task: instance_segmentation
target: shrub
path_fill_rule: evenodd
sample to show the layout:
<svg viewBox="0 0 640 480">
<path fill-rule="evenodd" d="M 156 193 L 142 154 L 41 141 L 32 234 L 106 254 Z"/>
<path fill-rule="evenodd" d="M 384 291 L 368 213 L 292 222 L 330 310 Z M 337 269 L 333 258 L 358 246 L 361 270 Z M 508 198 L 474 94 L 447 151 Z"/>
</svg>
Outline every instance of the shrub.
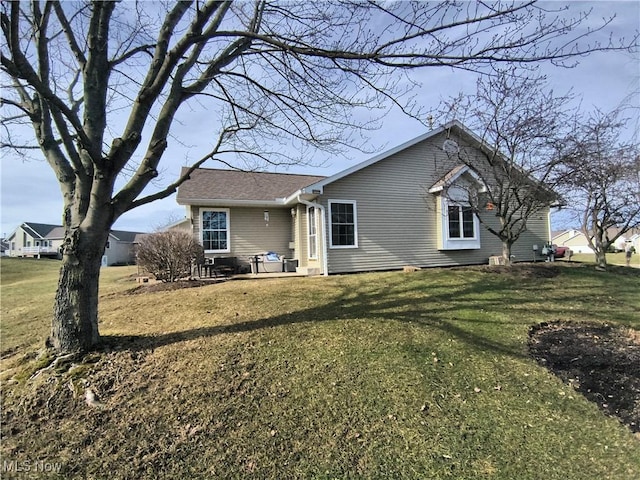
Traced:
<svg viewBox="0 0 640 480">
<path fill-rule="evenodd" d="M 193 263 L 200 261 L 204 256 L 203 248 L 195 241 L 189 232 L 175 230 L 150 234 L 144 237 L 138 246 L 137 258 L 138 264 L 157 279 L 166 282 L 172 282 L 191 275 Z"/>
</svg>

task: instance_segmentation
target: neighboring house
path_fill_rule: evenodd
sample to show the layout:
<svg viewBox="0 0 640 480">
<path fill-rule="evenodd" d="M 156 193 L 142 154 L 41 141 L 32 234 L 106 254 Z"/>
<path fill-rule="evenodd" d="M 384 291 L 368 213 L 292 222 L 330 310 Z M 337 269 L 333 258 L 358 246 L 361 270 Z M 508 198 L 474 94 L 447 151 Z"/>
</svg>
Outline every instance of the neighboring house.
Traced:
<svg viewBox="0 0 640 480">
<path fill-rule="evenodd" d="M 618 238 L 614 241 L 613 245 L 613 249 L 620 252 L 625 250 L 626 244 L 634 232 L 631 230 L 623 231 Z M 620 233 L 621 229 L 616 227 L 612 227 L 607 230 L 607 234 L 609 238 L 612 238 Z"/>
<path fill-rule="evenodd" d="M 176 230 L 182 230 L 190 232 L 192 227 L 191 224 L 191 220 L 188 218 L 184 218 L 180 220 L 167 225 L 162 228 L 163 231 Z"/>
<path fill-rule="evenodd" d="M 594 254 L 593 250 L 589 247 L 587 238 L 581 231 L 573 229 L 562 231 L 556 234 L 552 238 L 552 243 L 561 246 L 567 246 L 574 253 L 581 253 Z"/>
<path fill-rule="evenodd" d="M 490 256 L 501 255 L 501 244 L 498 238 L 486 231 L 477 218 L 456 196 L 457 191 L 474 186 L 480 193 L 484 187 L 472 171 L 442 149 L 450 149 L 455 142 L 478 149 L 483 146 L 474 135 L 458 122 L 452 122 L 330 177 L 250 172 L 197 168 L 178 189 L 177 202 L 186 206 L 194 236 L 203 244 L 207 257 L 234 257 L 247 263 L 257 254 L 270 251 L 297 261 L 299 273 L 324 274 L 399 269 L 406 265 L 421 267 L 487 263 Z M 548 209 L 529 219 L 527 229 L 513 247 L 516 262 L 533 260 L 534 246 L 540 247 L 550 239 L 549 213 Z M 488 206 L 482 218 L 497 225 L 498 220 Z"/>
<path fill-rule="evenodd" d="M 54 225 L 25 222 L 18 227 L 7 239 L 9 246 L 8 255 L 14 257 L 47 257 L 60 258 L 60 251 L 64 238 L 64 228 L 58 225 Z M 130 264 L 135 263 L 135 246 L 144 233 L 112 230 L 110 234 L 102 261 L 103 265 Z"/>
<path fill-rule="evenodd" d="M 9 256 L 10 242 L 4 238 L 0 240 L 0 255 L 3 256 Z"/>
<path fill-rule="evenodd" d="M 129 264 L 135 264 L 136 258 L 136 252 L 137 246 L 140 242 L 141 238 L 145 236 L 146 233 L 115 230 L 111 230 L 102 260 L 102 264 L 107 266 Z"/>
<path fill-rule="evenodd" d="M 10 242 L 9 252 L 9 256 L 16 257 L 24 257 L 28 256 L 37 257 L 43 256 L 52 257 L 57 257 L 64 235 L 62 227 L 55 225 L 28 222 L 24 222 L 6 239 Z"/>
<path fill-rule="evenodd" d="M 570 248 L 573 253 L 581 253 L 594 254 L 593 249 L 589 246 L 587 238 L 580 230 L 571 229 L 556 233 L 552 238 L 552 243 L 561 246 L 566 246 Z M 617 238 L 612 246 L 616 251 L 624 251 L 627 241 L 635 245 L 638 241 L 639 234 L 636 234 L 634 228 L 624 233 Z M 610 239 L 621 231 L 617 228 L 612 228 L 607 232 Z"/>
</svg>

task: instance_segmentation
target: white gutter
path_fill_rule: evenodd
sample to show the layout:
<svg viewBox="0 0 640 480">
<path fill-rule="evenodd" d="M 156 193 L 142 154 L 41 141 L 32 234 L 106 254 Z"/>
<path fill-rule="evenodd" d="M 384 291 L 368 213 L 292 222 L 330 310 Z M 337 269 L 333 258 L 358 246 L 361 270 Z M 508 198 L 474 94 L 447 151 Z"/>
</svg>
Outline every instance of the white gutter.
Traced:
<svg viewBox="0 0 640 480">
<path fill-rule="evenodd" d="M 283 207 L 287 205 L 284 198 L 277 198 L 273 200 L 241 200 L 219 199 L 178 199 L 177 202 L 180 205 L 190 206 L 221 207 L 255 207 L 259 208 L 270 207 Z"/>
<path fill-rule="evenodd" d="M 307 206 L 319 209 L 321 213 L 321 230 L 322 236 L 319 238 L 322 238 L 322 273 L 324 276 L 328 276 L 327 240 L 326 235 L 326 226 L 325 209 L 322 205 L 318 203 L 312 202 L 302 199 L 300 195 L 298 195 L 297 200 L 298 202 Z"/>
</svg>

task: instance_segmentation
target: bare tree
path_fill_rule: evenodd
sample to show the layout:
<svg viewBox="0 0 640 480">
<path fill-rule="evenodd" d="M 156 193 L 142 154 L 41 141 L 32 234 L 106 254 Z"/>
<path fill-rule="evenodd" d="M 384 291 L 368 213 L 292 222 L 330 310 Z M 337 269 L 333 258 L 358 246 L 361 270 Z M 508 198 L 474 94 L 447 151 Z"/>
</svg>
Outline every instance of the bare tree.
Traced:
<svg viewBox="0 0 640 480">
<path fill-rule="evenodd" d="M 477 149 L 463 146 L 448 154 L 457 158 L 458 163 L 468 166 L 477 176 L 482 187 L 480 192 L 473 184 L 466 189 L 465 201 L 487 231 L 499 238 L 502 244 L 502 254 L 504 263 L 510 265 L 512 246 L 527 228 L 527 223 L 533 216 L 545 211 L 560 198 L 553 188 L 556 177 L 553 173 L 557 164 L 556 145 L 568 130 L 570 115 L 567 105 L 572 98 L 571 93 L 557 95 L 549 89 L 545 77 L 513 69 L 499 71 L 478 80 L 476 94 L 467 96 L 460 96 L 445 103 L 444 113 L 459 119 L 479 135 L 476 141 L 482 145 L 479 155 Z"/>
<path fill-rule="evenodd" d="M 202 246 L 197 243 L 190 232 L 182 230 L 170 230 L 150 234 L 143 237 L 138 246 L 136 258 L 138 264 L 148 272 L 154 275 L 156 279 L 166 282 L 173 282 L 183 278 L 191 276 L 192 268 L 195 263 L 200 262 L 205 258 Z"/>
<path fill-rule="evenodd" d="M 606 253 L 621 235 L 633 228 L 640 226 L 640 147 L 634 139 L 625 139 L 631 118 L 624 118 L 619 109 L 609 113 L 596 112 L 576 129 L 559 149 L 562 162 L 559 176 L 566 199 L 566 207 L 587 239 L 590 248 L 594 251 L 597 265 L 606 269 L 607 264 Z"/>
<path fill-rule="evenodd" d="M 377 124 L 355 121 L 354 108 L 374 109 L 394 105 L 417 114 L 406 95 L 413 86 L 403 75 L 409 68 L 446 66 L 475 71 L 493 63 L 532 63 L 546 61 L 569 64 L 581 55 L 598 50 L 634 48 L 636 39 L 618 44 L 587 44 L 584 38 L 595 31 L 584 28 L 589 14 L 542 10 L 534 3 L 428 2 L 286 2 L 260 0 L 239 3 L 199 0 L 166 5 L 153 2 L 2 2 L 1 23 L 3 34 L 1 65 L 11 84 L 3 90 L 2 104 L 12 110 L 4 118 L 5 133 L 11 135 L 13 122 L 27 119 L 33 128 L 35 145 L 9 139 L 4 143 L 16 151 L 38 146 L 57 177 L 64 199 L 63 224 L 65 228 L 62 269 L 56 296 L 51 341 L 58 351 L 88 350 L 99 341 L 97 322 L 99 265 L 110 227 L 126 211 L 172 194 L 193 170 L 211 158 L 232 165 L 239 158 L 261 162 L 300 162 L 269 145 L 286 137 L 299 149 L 306 145 L 329 150 L 355 144 L 358 131 Z M 172 128 L 196 113 L 205 113 L 212 128 L 208 147 L 181 177 L 149 193 L 160 172 L 160 161 L 172 137 Z M 610 19 L 595 30 L 607 29 Z"/>
</svg>

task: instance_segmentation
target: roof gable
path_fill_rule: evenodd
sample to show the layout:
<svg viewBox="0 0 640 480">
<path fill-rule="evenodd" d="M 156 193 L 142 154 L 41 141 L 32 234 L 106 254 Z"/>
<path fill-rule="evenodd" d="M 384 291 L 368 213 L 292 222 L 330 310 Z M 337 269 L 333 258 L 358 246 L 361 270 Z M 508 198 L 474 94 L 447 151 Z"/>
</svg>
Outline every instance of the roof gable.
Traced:
<svg viewBox="0 0 640 480">
<path fill-rule="evenodd" d="M 321 191 L 325 186 L 390 157 L 421 142 L 434 137 L 444 132 L 454 129 L 459 133 L 476 144 L 480 148 L 487 148 L 485 144 L 472 132 L 459 121 L 454 120 L 438 128 L 432 130 L 415 138 L 351 167 L 305 188 L 305 193 L 313 193 L 314 190 Z"/>
<path fill-rule="evenodd" d="M 43 224 L 30 222 L 26 222 L 21 225 L 21 228 L 27 232 L 31 236 L 35 238 L 44 238 L 53 230 L 57 227 L 57 225 Z"/>
<path fill-rule="evenodd" d="M 436 193 L 441 192 L 455 183 L 460 178 L 464 176 L 470 177 L 474 182 L 478 184 L 478 191 L 482 192 L 486 190 L 486 187 L 480 177 L 467 165 L 462 164 L 455 167 L 440 179 L 429 189 L 429 193 Z"/>
<path fill-rule="evenodd" d="M 117 230 L 112 230 L 109 235 L 117 241 L 128 243 L 134 243 L 139 240 L 140 236 L 145 235 L 144 233 L 140 232 L 123 231 Z"/>
<path fill-rule="evenodd" d="M 197 169 L 192 172 L 189 179 L 178 188 L 177 203 L 185 205 L 202 205 L 209 204 L 215 201 L 233 201 L 250 203 L 271 202 L 280 202 L 300 189 L 326 178 L 321 176 L 258 172 L 250 172 L 234 170 L 210 169 Z"/>
</svg>

